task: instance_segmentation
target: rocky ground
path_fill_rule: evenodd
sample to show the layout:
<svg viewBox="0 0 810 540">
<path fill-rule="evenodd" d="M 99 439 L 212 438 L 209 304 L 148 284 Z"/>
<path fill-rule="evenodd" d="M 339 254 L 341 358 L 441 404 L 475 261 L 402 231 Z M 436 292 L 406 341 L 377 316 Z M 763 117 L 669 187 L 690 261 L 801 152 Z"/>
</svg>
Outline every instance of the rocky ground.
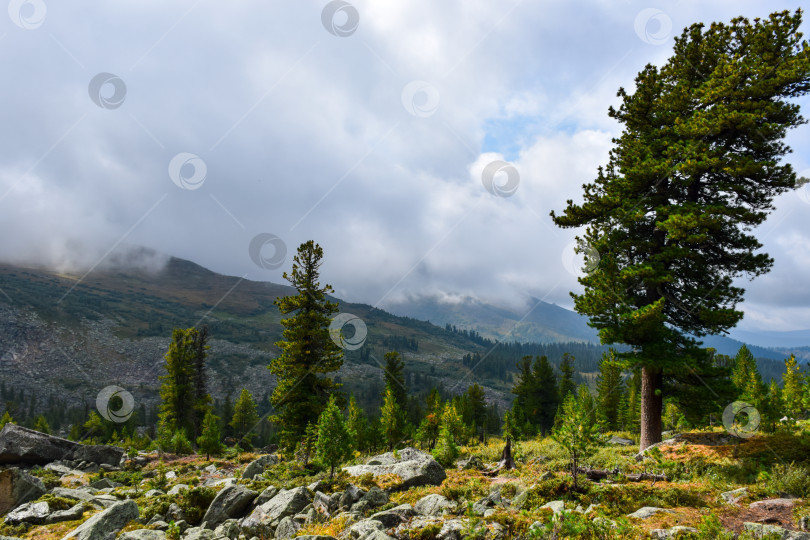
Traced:
<svg viewBox="0 0 810 540">
<path fill-rule="evenodd" d="M 428 454 L 410 447 L 374 456 L 359 456 L 331 479 L 320 468 L 281 460 L 277 454 L 245 453 L 207 461 L 204 456 L 174 456 L 132 451 L 112 465 L 109 453 L 61 448 L 67 457 L 37 465 L 11 462 L 17 444 L 0 443 L 0 461 L 8 463 L 0 475 L 0 514 L 5 514 L 0 536 L 49 540 L 59 538 L 85 540 L 245 540 L 277 538 L 376 540 L 392 539 L 533 538 L 759 538 L 809 539 L 810 505 L 776 488 L 782 484 L 761 473 L 745 476 L 772 456 L 776 462 L 808 451 L 810 444 L 807 434 L 786 434 L 741 440 L 716 431 L 676 436 L 641 456 L 631 440 L 616 436 L 589 461 L 593 466 L 612 473 L 598 482 L 581 479 L 582 486 L 575 492 L 565 471 L 564 452 L 549 440 L 518 444 L 518 468 L 511 471 L 493 470 L 501 442 L 466 448 L 455 467 L 443 468 Z M 666 480 L 630 481 L 634 472 L 664 475 Z M 37 451 L 29 441 L 28 458 Z"/>
</svg>

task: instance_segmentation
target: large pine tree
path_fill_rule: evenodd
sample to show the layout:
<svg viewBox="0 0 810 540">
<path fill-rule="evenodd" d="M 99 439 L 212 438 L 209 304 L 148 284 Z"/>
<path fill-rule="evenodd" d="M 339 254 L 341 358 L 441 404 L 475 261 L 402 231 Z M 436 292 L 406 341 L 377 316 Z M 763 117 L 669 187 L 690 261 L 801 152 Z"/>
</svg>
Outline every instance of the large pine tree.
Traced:
<svg viewBox="0 0 810 540">
<path fill-rule="evenodd" d="M 194 439 L 199 435 L 203 419 L 210 407 L 211 399 L 205 388 L 205 363 L 208 334 L 207 329 L 174 329 L 170 346 L 164 357 L 166 361 L 166 374 L 161 376 L 159 427 L 159 437 L 164 444 L 177 433 L 183 432 L 187 438 Z"/>
<path fill-rule="evenodd" d="M 276 343 L 282 353 L 270 363 L 269 369 L 276 376 L 277 384 L 270 399 L 277 412 L 271 419 L 279 428 L 280 444 L 285 451 L 291 452 L 302 439 L 308 425 L 315 425 L 330 396 L 339 386 L 327 375 L 336 371 L 343 365 L 343 355 L 341 350 L 330 337 L 329 328 L 331 316 L 338 311 L 337 303 L 328 301 L 327 294 L 334 292 L 330 285 L 321 286 L 319 282 L 319 269 L 322 263 L 323 249 L 312 240 L 299 245 L 290 275 L 284 272 L 283 276 L 296 289 L 298 294 L 275 299 L 281 315 L 291 315 L 280 322 L 284 326 L 283 340 Z"/>
<path fill-rule="evenodd" d="M 558 227 L 587 227 L 581 242 L 600 254 L 599 267 L 579 280 L 586 290 L 581 294 L 573 294 L 577 311 L 588 316 L 603 343 L 621 343 L 632 347 L 624 356 L 642 371 L 641 449 L 660 441 L 664 374 L 699 367 L 706 356 L 697 350 L 699 343 L 692 337 L 720 333 L 736 325 L 743 315 L 736 307 L 745 290 L 733 284 L 736 277 L 766 274 L 773 262 L 750 231 L 766 219 L 775 196 L 796 186 L 796 174 L 782 159 L 790 149 L 782 142 L 788 129 L 804 123 L 794 99 L 810 91 L 810 47 L 799 31 L 803 13 L 774 13 L 766 19 L 735 18 L 729 23 L 693 24 L 676 39 L 673 55 L 662 68 L 648 65 L 636 77 L 634 94 L 620 88 L 621 105 L 608 114 L 625 126 L 604 168 L 600 168 L 595 181 L 584 186 L 584 203 L 569 202 L 562 216 L 551 215 Z"/>
</svg>

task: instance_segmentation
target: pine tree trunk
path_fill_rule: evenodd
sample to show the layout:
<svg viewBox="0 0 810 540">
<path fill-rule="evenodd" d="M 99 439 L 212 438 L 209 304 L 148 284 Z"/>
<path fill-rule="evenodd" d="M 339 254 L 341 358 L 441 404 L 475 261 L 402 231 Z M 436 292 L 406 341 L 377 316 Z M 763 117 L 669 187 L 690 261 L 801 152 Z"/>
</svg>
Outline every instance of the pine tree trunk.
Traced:
<svg viewBox="0 0 810 540">
<path fill-rule="evenodd" d="M 662 370 L 644 365 L 642 369 L 641 394 L 640 451 L 656 443 L 661 442 L 663 397 L 661 392 L 663 381 Z"/>
</svg>

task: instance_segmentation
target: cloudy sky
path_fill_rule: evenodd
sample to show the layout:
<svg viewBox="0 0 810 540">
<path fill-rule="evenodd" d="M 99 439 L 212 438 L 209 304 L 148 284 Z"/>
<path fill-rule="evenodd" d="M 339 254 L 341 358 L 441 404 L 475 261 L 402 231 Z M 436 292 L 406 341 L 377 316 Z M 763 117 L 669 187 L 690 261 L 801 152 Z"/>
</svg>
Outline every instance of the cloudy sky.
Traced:
<svg viewBox="0 0 810 540">
<path fill-rule="evenodd" d="M 620 86 L 631 87 L 634 76 L 647 63 L 663 64 L 670 53 L 674 35 L 691 22 L 763 16 L 776 9 L 795 9 L 800 2 L 723 1 L 619 2 L 432 0 L 221 2 L 206 0 L 90 2 L 86 1 L 12 0 L 0 24 L 0 59 L 5 81 L 0 88 L 0 228 L 0 260 L 44 263 L 64 269 L 91 269 L 113 249 L 138 245 L 192 260 L 218 272 L 279 282 L 300 242 L 313 238 L 326 249 L 322 274 L 342 298 L 383 306 L 416 294 L 468 295 L 517 304 L 532 296 L 570 307 L 568 291 L 578 287 L 568 254 L 575 232 L 556 230 L 547 214 L 579 194 L 606 156 L 618 128 L 605 114 Z M 810 328 L 810 190 L 780 196 L 775 213 L 757 233 L 776 262 L 773 273 L 747 286 L 745 329 L 791 330 Z M 810 125 L 790 132 L 793 166 L 810 177 Z M 481 178 L 495 161 L 505 162 L 488 186 Z"/>
</svg>

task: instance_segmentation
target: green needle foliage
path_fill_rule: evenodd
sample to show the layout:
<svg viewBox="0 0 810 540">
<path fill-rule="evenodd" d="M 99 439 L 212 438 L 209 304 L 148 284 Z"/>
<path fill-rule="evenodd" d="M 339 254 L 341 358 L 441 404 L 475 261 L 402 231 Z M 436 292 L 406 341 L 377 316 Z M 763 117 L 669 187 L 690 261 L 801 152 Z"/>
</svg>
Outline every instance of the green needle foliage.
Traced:
<svg viewBox="0 0 810 540">
<path fill-rule="evenodd" d="M 765 19 L 734 18 L 730 23 L 692 24 L 676 39 L 673 54 L 663 67 L 648 65 L 636 77 L 634 93 L 619 89 L 620 107 L 608 113 L 625 127 L 604 168 L 599 168 L 596 180 L 584 186 L 584 203 L 569 202 L 562 215 L 551 214 L 558 227 L 587 227 L 579 245 L 601 257 L 595 270 L 578 279 L 585 289 L 582 294 L 572 294 L 577 312 L 587 315 L 605 344 L 621 343 L 632 347 L 623 357 L 642 369 L 641 448 L 660 440 L 664 375 L 711 368 L 693 336 L 718 334 L 736 325 L 744 313 L 735 308 L 745 290 L 733 284 L 736 277 L 766 274 L 774 263 L 750 231 L 766 219 L 774 197 L 796 186 L 796 173 L 782 158 L 791 150 L 783 141 L 788 129 L 805 123 L 794 100 L 810 91 L 810 47 L 799 32 L 802 11 L 774 13 Z"/>
<path fill-rule="evenodd" d="M 319 268 L 322 263 L 323 249 L 311 240 L 299 245 L 290 274 L 284 273 L 283 277 L 297 290 L 298 294 L 277 299 L 276 303 L 281 314 L 290 316 L 282 320 L 283 329 L 283 340 L 276 343 L 282 352 L 268 367 L 278 380 L 270 400 L 278 413 L 270 419 L 280 427 L 279 436 L 282 449 L 289 454 L 303 437 L 308 425 L 316 423 L 332 392 L 340 388 L 330 377 L 321 375 L 336 372 L 343 364 L 342 350 L 332 341 L 329 331 L 331 316 L 338 311 L 337 303 L 328 301 L 326 295 L 333 292 L 331 285 L 319 285 Z"/>
<path fill-rule="evenodd" d="M 216 416 L 209 410 L 204 418 L 202 425 L 202 434 L 197 438 L 197 442 L 200 452 L 206 454 L 206 460 L 209 460 L 211 455 L 217 456 L 221 454 L 223 450 L 223 446 L 221 442 L 221 435 L 219 423 L 220 418 Z"/>
<path fill-rule="evenodd" d="M 383 405 L 381 409 L 381 422 L 383 429 L 383 435 L 389 451 L 393 449 L 395 445 L 402 441 L 407 432 L 407 421 L 405 413 L 400 407 L 396 400 L 393 387 L 387 387 Z"/>
<path fill-rule="evenodd" d="M 552 438 L 565 449 L 570 459 L 569 470 L 573 480 L 574 491 L 578 489 L 578 470 L 583 460 L 592 455 L 602 442 L 599 432 L 599 425 L 593 421 L 592 415 L 593 411 L 588 409 L 589 403 L 582 403 L 573 393 L 568 395 L 562 406 L 559 424 L 552 431 Z"/>
<path fill-rule="evenodd" d="M 329 400 L 326 407 L 320 416 L 318 423 L 317 456 L 322 463 L 330 467 L 330 481 L 334 475 L 335 468 L 351 455 L 352 451 L 350 434 L 345 423 L 343 415 L 338 406 L 333 395 Z"/>
<path fill-rule="evenodd" d="M 161 400 L 158 431 L 163 445 L 167 445 L 175 433 L 183 431 L 194 439 L 198 435 L 204 417 L 211 404 L 211 397 L 205 390 L 205 362 L 208 335 L 207 328 L 174 329 L 169 349 L 164 356 L 166 363 L 166 374 L 162 376 L 160 392 Z"/>
<path fill-rule="evenodd" d="M 257 412 L 257 407 L 251 393 L 245 388 L 243 388 L 237 401 L 234 406 L 234 413 L 229 425 L 231 426 L 234 435 L 239 441 L 239 446 L 245 449 L 250 449 L 252 446 L 251 441 L 260 418 Z"/>
</svg>

